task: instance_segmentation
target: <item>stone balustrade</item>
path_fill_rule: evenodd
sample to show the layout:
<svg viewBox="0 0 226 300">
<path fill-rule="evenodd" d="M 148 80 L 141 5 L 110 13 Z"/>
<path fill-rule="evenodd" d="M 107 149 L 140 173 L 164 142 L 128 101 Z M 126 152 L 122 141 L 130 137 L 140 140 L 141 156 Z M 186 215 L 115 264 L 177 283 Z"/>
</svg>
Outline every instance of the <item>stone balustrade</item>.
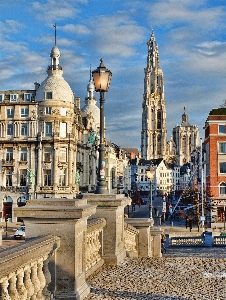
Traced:
<svg viewBox="0 0 226 300">
<path fill-rule="evenodd" d="M 172 237 L 170 240 L 170 246 L 205 246 L 205 238 L 201 236 L 194 236 L 192 237 Z"/>
<path fill-rule="evenodd" d="M 106 223 L 105 219 L 101 218 L 97 219 L 94 219 L 88 220 L 87 228 L 87 232 L 86 257 L 86 274 L 87 278 L 89 276 L 104 264 L 104 260 L 102 259 L 103 253 L 103 229 L 106 224 Z"/>
<path fill-rule="evenodd" d="M 213 239 L 213 246 L 226 246 L 226 236 L 214 236 Z"/>
<path fill-rule="evenodd" d="M 51 277 L 48 265 L 50 259 L 55 262 L 55 253 L 60 244 L 60 239 L 57 237 L 44 236 L 46 237 L 35 238 L 13 247 L 0 251 L 0 300 L 21 300 L 34 299 L 45 300 L 51 299 L 51 293 L 48 289 L 48 286 L 51 281 Z"/>
<path fill-rule="evenodd" d="M 138 257 L 138 240 L 139 230 L 132 226 L 126 223 L 125 222 L 124 231 L 124 238 L 126 251 L 127 257 Z"/>
</svg>

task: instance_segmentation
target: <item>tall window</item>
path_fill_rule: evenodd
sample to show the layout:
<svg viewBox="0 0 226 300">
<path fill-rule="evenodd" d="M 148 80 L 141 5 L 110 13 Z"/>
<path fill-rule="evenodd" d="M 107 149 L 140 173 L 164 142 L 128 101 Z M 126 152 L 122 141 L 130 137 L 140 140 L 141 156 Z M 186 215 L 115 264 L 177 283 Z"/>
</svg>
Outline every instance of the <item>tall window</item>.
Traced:
<svg viewBox="0 0 226 300">
<path fill-rule="evenodd" d="M 7 118 L 13 118 L 14 116 L 14 108 L 11 108 L 7 109 Z"/>
<path fill-rule="evenodd" d="M 60 170 L 59 179 L 59 185 L 61 186 L 65 186 L 66 185 L 65 174 L 65 169 L 61 169 L 63 170 Z"/>
<path fill-rule="evenodd" d="M 21 135 L 27 136 L 28 129 L 27 131 L 27 129 L 28 127 L 26 123 L 22 123 L 21 126 Z"/>
<path fill-rule="evenodd" d="M 225 155 L 226 151 L 226 144 L 224 141 L 223 143 L 219 143 L 219 153 L 224 153 Z"/>
<path fill-rule="evenodd" d="M 0 102 L 3 102 L 4 98 L 4 94 L 0 94 Z"/>
<path fill-rule="evenodd" d="M 52 155 L 50 154 L 52 154 L 52 150 L 51 147 L 44 147 L 44 162 L 51 162 Z"/>
<path fill-rule="evenodd" d="M 59 159 L 60 162 L 67 162 L 67 149 L 65 148 L 60 148 Z"/>
<path fill-rule="evenodd" d="M 21 150 L 20 157 L 20 161 L 27 161 L 27 148 L 26 147 L 22 147 Z"/>
<path fill-rule="evenodd" d="M 7 124 L 7 135 L 13 135 L 13 124 Z"/>
<path fill-rule="evenodd" d="M 8 169 L 6 171 L 6 185 L 7 187 L 11 187 L 12 185 L 12 170 Z"/>
<path fill-rule="evenodd" d="M 25 93 L 24 96 L 24 101 L 30 102 L 31 100 L 31 93 Z"/>
<path fill-rule="evenodd" d="M 17 100 L 18 95 L 16 94 L 10 94 L 10 102 L 16 102 Z"/>
<path fill-rule="evenodd" d="M 67 131 L 66 122 L 60 122 L 60 137 L 66 137 Z"/>
<path fill-rule="evenodd" d="M 225 195 L 226 193 L 226 183 L 224 182 L 220 184 L 220 193 L 221 195 Z"/>
<path fill-rule="evenodd" d="M 225 134 L 226 132 L 226 125 L 220 125 L 218 126 L 219 132 L 219 134 Z"/>
<path fill-rule="evenodd" d="M 21 108 L 21 117 L 28 117 L 28 108 Z"/>
<path fill-rule="evenodd" d="M 8 147 L 6 150 L 6 161 L 11 163 L 13 160 L 13 147 Z"/>
<path fill-rule="evenodd" d="M 52 136 L 52 123 L 50 122 L 46 122 L 45 125 L 45 135 L 48 136 Z"/>
<path fill-rule="evenodd" d="M 158 110 L 157 113 L 157 129 L 161 129 L 162 117 L 162 115 L 161 110 Z"/>
<path fill-rule="evenodd" d="M 220 173 L 226 173 L 226 162 L 220 162 L 219 166 L 220 164 Z"/>
<path fill-rule="evenodd" d="M 47 107 L 45 108 L 45 112 L 47 115 L 51 115 L 52 111 L 52 107 Z"/>
<path fill-rule="evenodd" d="M 44 170 L 44 186 L 51 186 L 52 185 L 51 182 L 51 170 Z"/>
<path fill-rule="evenodd" d="M 20 186 L 26 186 L 27 180 L 27 170 L 25 169 L 21 169 L 20 172 Z"/>
</svg>

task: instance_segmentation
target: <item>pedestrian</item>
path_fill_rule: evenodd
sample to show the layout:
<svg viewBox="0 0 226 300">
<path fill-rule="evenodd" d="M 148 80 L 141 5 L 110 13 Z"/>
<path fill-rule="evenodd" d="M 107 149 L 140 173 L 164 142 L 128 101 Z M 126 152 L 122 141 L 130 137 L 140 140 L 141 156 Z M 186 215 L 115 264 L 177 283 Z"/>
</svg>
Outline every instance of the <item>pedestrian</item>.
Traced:
<svg viewBox="0 0 226 300">
<path fill-rule="evenodd" d="M 189 219 L 190 218 L 186 217 L 186 223 L 185 221 L 186 228 L 186 230 L 189 225 Z"/>
<path fill-rule="evenodd" d="M 154 212 L 156 216 L 157 210 L 157 209 L 158 208 L 154 207 Z"/>
<path fill-rule="evenodd" d="M 192 225 L 192 219 L 189 218 L 189 225 L 190 231 L 191 233 Z"/>
<path fill-rule="evenodd" d="M 164 252 L 166 253 L 165 243 L 166 241 L 166 236 L 164 232 L 162 232 L 161 235 L 161 252 L 165 251 Z"/>
</svg>

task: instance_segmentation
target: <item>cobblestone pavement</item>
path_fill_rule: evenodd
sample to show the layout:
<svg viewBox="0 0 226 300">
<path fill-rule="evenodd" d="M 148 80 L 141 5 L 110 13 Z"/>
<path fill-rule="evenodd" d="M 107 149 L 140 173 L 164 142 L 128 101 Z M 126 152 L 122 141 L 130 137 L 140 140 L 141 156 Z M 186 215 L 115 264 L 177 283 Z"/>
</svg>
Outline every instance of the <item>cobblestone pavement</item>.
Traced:
<svg viewBox="0 0 226 300">
<path fill-rule="evenodd" d="M 85 299 L 96 299 L 94 300 L 105 299 L 130 300 L 134 299 L 144 300 L 148 299 L 163 300 L 218 300 L 226 300 L 226 247 L 213 248 L 215 247 L 207 248 L 201 247 L 189 248 L 169 248 L 162 258 L 153 258 L 131 259 L 127 258 L 118 266 L 110 267 L 104 266 L 97 272 L 88 278 L 91 288 L 91 294 Z"/>
</svg>

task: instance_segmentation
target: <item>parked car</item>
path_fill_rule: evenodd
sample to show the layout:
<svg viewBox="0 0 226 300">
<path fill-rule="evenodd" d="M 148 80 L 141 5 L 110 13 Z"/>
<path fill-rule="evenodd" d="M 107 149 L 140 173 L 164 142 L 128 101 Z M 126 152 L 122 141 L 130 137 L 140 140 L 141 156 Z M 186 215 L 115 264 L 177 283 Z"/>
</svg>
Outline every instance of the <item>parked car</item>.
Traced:
<svg viewBox="0 0 226 300">
<path fill-rule="evenodd" d="M 14 234 L 14 239 L 25 239 L 25 225 L 23 225 L 19 227 Z"/>
<path fill-rule="evenodd" d="M 146 205 L 147 203 L 148 202 L 144 199 L 140 199 L 141 206 L 142 205 Z"/>
</svg>

